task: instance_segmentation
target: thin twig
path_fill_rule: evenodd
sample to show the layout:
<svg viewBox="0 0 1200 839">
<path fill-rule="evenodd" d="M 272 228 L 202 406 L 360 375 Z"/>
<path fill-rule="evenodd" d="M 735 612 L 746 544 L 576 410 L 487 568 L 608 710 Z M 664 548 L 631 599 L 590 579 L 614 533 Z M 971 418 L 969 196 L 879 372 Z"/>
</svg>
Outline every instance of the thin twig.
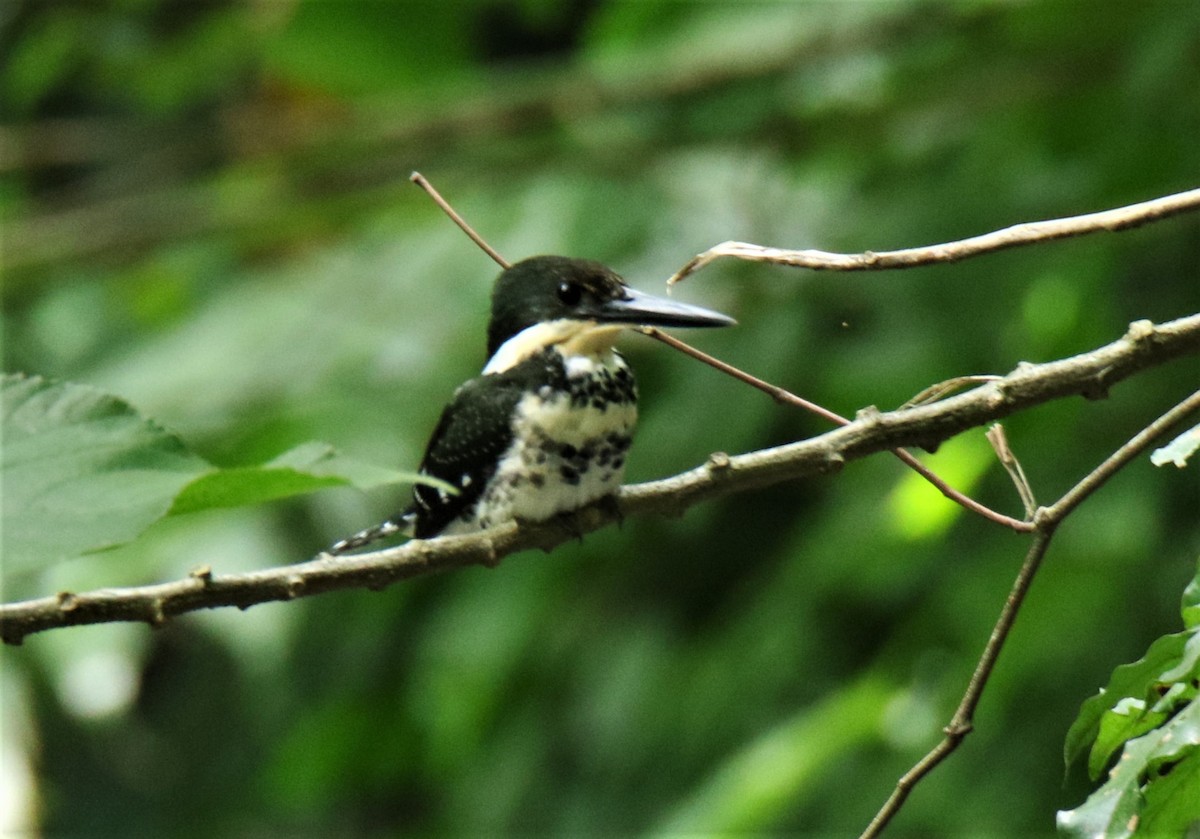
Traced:
<svg viewBox="0 0 1200 839">
<path fill-rule="evenodd" d="M 1015 247 L 1102 231 L 1113 232 L 1134 227 L 1181 213 L 1200 209 L 1200 187 L 1135 204 L 1104 211 L 1053 220 L 1021 223 L 999 230 L 954 242 L 893 251 L 840 254 L 813 249 L 793 250 L 768 247 L 735 241 L 721 243 L 691 259 L 668 280 L 668 284 L 674 284 L 719 258 L 729 258 L 816 270 L 854 271 L 896 269 L 951 262 Z"/>
<path fill-rule="evenodd" d="M 800 397 L 783 388 L 765 381 L 689 345 L 679 339 L 653 328 L 642 328 L 641 332 L 766 393 L 778 402 L 802 408 L 840 426 L 849 425 L 851 421 L 834 412 Z M 991 509 L 954 488 L 908 451 L 895 447 L 891 452 L 937 489 L 947 499 L 989 520 L 1018 532 L 1032 532 L 1034 528 L 1031 522 L 1020 520 Z M 997 376 L 979 377 L 988 382 L 1003 378 Z"/>
<path fill-rule="evenodd" d="M 976 666 L 963 697 L 949 724 L 944 729 L 944 738 L 897 781 L 895 789 L 861 835 L 859 839 L 872 839 L 879 835 L 903 805 L 916 784 L 952 753 L 973 728 L 973 714 L 1034 575 L 1048 547 L 1051 537 L 1051 532 L 1039 532 L 1035 536 L 990 636 L 984 651 Z"/>
<path fill-rule="evenodd" d="M 1060 521 L 1086 498 L 1097 490 L 1125 465 L 1144 451 L 1159 437 L 1190 414 L 1200 409 L 1200 390 L 1198 390 L 1143 430 L 1114 453 L 1091 473 L 1046 510 L 1046 515 Z"/>
<path fill-rule="evenodd" d="M 937 383 L 924 389 L 905 402 L 901 407 L 911 407 L 931 403 L 945 398 L 970 386 L 974 386 L 996 380 L 1001 377 L 993 375 L 964 375 Z"/>
<path fill-rule="evenodd" d="M 425 191 L 435 202 L 457 225 L 469 238 L 486 253 L 503 269 L 511 268 L 511 263 L 506 260 L 479 234 L 453 208 L 421 173 L 415 171 L 410 174 L 410 180 Z"/>
<path fill-rule="evenodd" d="M 1032 520 L 1037 508 L 1036 498 L 1031 485 L 1019 461 L 1013 452 L 1007 440 L 1003 425 L 995 422 L 986 432 L 986 438 L 991 445 L 1000 462 L 1009 475 L 1026 510 L 1027 519 Z"/>
<path fill-rule="evenodd" d="M 1096 491 L 1123 467 L 1150 448 L 1153 443 L 1190 415 L 1200 410 L 1200 390 L 1182 401 L 1144 428 L 1069 490 L 1053 505 L 1039 509 L 1034 517 L 1037 532 L 987 642 L 957 709 L 944 731 L 945 737 L 906 773 L 898 781 L 894 791 L 862 834 L 860 839 L 876 837 L 897 813 L 917 783 L 954 751 L 973 728 L 973 717 L 988 681 L 1056 529 L 1082 501 Z"/>
</svg>

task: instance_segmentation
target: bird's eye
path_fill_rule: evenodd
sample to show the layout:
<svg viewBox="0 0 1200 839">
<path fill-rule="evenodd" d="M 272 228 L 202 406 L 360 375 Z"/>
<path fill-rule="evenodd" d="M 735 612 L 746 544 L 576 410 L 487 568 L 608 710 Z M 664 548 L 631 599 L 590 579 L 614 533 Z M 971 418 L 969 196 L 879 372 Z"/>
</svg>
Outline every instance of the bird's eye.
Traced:
<svg viewBox="0 0 1200 839">
<path fill-rule="evenodd" d="M 567 306 L 575 306 L 581 301 L 583 290 L 579 284 L 571 282 L 564 282 L 559 284 L 557 291 L 558 299 Z"/>
</svg>

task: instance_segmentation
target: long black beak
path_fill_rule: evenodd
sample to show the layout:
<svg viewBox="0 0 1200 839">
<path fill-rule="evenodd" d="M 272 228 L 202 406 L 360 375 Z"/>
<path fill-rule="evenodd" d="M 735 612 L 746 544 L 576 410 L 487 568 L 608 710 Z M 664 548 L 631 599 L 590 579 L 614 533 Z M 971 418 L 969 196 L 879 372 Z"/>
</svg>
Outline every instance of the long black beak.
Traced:
<svg viewBox="0 0 1200 839">
<path fill-rule="evenodd" d="M 647 294 L 627 287 L 623 298 L 604 302 L 587 314 L 598 322 L 639 326 L 684 327 L 723 327 L 737 324 L 733 318 L 709 309 Z"/>
</svg>

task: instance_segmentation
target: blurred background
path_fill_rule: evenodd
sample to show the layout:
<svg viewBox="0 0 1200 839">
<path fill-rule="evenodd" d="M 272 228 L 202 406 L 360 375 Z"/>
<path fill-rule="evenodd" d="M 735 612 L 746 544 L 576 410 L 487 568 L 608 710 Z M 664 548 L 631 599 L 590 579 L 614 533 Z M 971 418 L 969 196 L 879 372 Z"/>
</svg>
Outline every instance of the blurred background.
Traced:
<svg viewBox="0 0 1200 839">
<path fill-rule="evenodd" d="M 407 179 L 420 169 L 508 260 L 549 252 L 599 259 L 651 293 L 691 255 L 726 239 L 857 252 L 943 242 L 1023 222 L 1110 208 L 1198 186 L 1200 162 L 1200 6 L 1190 0 L 1133 3 L 703 2 L 468 0 L 452 3 L 185 0 L 8 1 L 0 11 L 4 368 L 96 385 L 128 400 L 218 465 L 257 464 L 312 438 L 361 460 L 412 469 L 448 394 L 482 366 L 488 291 L 498 270 Z M 952 714 L 1028 542 L 958 511 L 886 456 L 842 472 L 697 506 L 679 520 L 635 519 L 554 551 L 390 588 L 186 616 L 155 632 L 137 624 L 52 631 L 3 652 L 3 827 L 17 834 L 198 836 L 757 832 L 831 835 L 859 831 Z M 1136 318 L 1168 319 L 1197 312 L 1200 221 L 1193 217 L 902 273 L 835 275 L 720 262 L 674 292 L 737 316 L 738 328 L 689 336 L 703 349 L 844 414 L 872 404 L 888 410 L 941 379 L 1054 359 L 1111 342 Z M 891 835 L 1050 835 L 1055 809 L 1079 804 L 1089 787 L 1078 767 L 1063 777 L 1062 740 L 1081 702 L 1161 633 L 1179 630 L 1178 599 L 1200 552 L 1200 472 L 1156 469 L 1143 459 L 1128 468 L 1061 529 L 962 749 L 915 792 Z M 404 487 L 365 494 L 342 488 L 264 507 L 170 518 L 129 547 L 5 576 L 4 599 L 171 579 L 205 563 L 221 574 L 295 562 L 398 508 Z M 697 465 L 712 451 L 742 452 L 818 434 L 825 426 L 642 337 L 624 342 L 642 385 L 642 421 L 627 477 L 647 481 Z M 1200 381 L 1193 357 L 1138 376 L 1101 401 L 1067 400 L 1010 419 L 1008 434 L 1042 502 L 1049 502 Z M 1021 504 L 978 430 L 947 444 L 928 462 L 986 503 L 1018 516 Z"/>
</svg>

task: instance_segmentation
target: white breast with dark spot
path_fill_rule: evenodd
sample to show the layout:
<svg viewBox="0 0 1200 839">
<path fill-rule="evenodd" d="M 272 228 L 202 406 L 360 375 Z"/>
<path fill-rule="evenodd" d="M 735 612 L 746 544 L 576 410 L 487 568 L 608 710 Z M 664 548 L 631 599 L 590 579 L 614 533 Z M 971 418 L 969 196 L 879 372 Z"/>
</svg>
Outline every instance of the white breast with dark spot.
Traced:
<svg viewBox="0 0 1200 839">
<path fill-rule="evenodd" d="M 443 533 L 471 532 L 513 518 L 540 522 L 565 512 L 576 510 L 615 492 L 622 483 L 626 458 L 637 417 L 636 388 L 632 374 L 621 355 L 612 350 L 595 355 L 575 355 L 563 359 L 569 388 L 565 390 L 544 386 L 523 396 L 513 416 L 514 441 L 501 458 L 484 494 L 472 510 L 446 528 Z"/>
</svg>

